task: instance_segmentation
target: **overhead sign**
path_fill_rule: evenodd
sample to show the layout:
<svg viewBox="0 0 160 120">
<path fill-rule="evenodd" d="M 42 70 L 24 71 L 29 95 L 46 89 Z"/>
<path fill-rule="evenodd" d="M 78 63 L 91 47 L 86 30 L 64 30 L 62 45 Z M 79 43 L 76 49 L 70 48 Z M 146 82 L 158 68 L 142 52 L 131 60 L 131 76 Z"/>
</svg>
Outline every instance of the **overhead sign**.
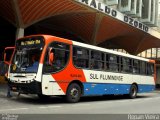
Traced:
<svg viewBox="0 0 160 120">
<path fill-rule="evenodd" d="M 111 8 L 105 4 L 102 3 L 96 0 L 79 0 L 77 1 L 88 6 L 99 11 L 108 15 L 114 18 L 124 22 L 132 26 L 141 30 L 145 32 L 148 32 L 149 31 L 149 27 L 146 25 L 128 16 L 123 14 L 120 12 L 116 10 Z"/>
</svg>

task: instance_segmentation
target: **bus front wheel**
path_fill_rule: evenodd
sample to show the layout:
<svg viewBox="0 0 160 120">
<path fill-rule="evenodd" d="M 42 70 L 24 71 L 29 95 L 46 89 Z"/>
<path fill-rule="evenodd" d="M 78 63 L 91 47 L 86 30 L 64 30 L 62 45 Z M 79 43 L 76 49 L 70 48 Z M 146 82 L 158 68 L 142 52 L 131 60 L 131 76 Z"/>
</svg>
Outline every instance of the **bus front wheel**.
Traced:
<svg viewBox="0 0 160 120">
<path fill-rule="evenodd" d="M 70 85 L 69 86 L 67 90 L 66 97 L 67 102 L 74 103 L 78 102 L 80 100 L 81 94 L 81 89 L 79 85 L 75 83 L 73 83 Z"/>
<path fill-rule="evenodd" d="M 137 97 L 138 88 L 137 87 L 134 83 L 133 85 L 131 85 L 129 94 L 129 98 L 133 99 Z"/>
</svg>

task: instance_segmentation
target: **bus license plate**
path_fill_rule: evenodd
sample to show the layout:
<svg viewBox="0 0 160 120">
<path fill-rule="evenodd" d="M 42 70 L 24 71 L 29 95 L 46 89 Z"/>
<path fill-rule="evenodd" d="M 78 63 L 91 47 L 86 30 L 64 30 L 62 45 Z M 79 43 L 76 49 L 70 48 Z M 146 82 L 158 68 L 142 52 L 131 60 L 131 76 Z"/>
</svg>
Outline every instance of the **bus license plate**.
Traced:
<svg viewBox="0 0 160 120">
<path fill-rule="evenodd" d="M 17 88 L 16 87 L 12 87 L 12 90 L 17 90 Z"/>
</svg>

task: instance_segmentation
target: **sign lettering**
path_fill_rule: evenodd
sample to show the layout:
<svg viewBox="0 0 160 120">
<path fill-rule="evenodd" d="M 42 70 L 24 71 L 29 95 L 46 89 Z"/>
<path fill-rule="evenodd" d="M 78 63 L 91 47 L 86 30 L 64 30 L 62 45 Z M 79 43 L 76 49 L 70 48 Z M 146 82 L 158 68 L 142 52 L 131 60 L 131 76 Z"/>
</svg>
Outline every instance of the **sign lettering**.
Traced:
<svg viewBox="0 0 160 120">
<path fill-rule="evenodd" d="M 119 81 L 123 81 L 123 76 L 112 75 L 100 74 L 101 75 L 91 73 L 90 75 L 90 79 L 99 80 L 114 80 L 117 81 L 115 80 Z"/>
<path fill-rule="evenodd" d="M 78 1 L 89 6 L 102 12 L 109 15 L 122 21 L 132 26 L 141 30 L 145 32 L 148 32 L 149 31 L 149 27 L 142 23 L 128 16 L 124 15 L 117 11 L 98 1 L 96 0 L 80 0 Z M 123 17 L 120 17 L 121 16 Z"/>
<path fill-rule="evenodd" d="M 40 44 L 42 42 L 39 40 L 32 40 L 28 41 L 21 41 L 20 45 L 22 46 L 31 45 Z"/>
</svg>

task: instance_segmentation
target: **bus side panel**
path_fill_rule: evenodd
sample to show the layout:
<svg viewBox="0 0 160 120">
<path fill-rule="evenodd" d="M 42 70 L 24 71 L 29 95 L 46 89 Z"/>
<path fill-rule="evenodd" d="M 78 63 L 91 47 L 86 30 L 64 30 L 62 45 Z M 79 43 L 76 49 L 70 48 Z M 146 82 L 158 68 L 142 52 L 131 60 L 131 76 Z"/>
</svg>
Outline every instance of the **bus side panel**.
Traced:
<svg viewBox="0 0 160 120">
<path fill-rule="evenodd" d="M 72 74 L 79 73 L 79 75 L 84 76 L 86 80 L 86 82 L 82 81 L 84 88 L 84 96 L 89 95 L 95 95 L 114 94 L 128 94 L 130 90 L 131 84 L 136 83 L 138 86 L 138 92 L 148 92 L 154 90 L 154 86 L 155 86 L 154 80 L 152 76 L 143 76 L 143 77 L 140 75 L 126 74 L 109 72 L 95 71 L 91 70 L 83 70 L 83 73 L 81 70 L 81 72 L 74 70 L 74 72 L 70 69 L 70 71 L 72 71 L 67 74 L 68 70 L 63 71 L 53 75 L 49 74 L 43 75 L 42 84 L 42 93 L 46 95 L 65 95 L 66 93 L 66 89 L 70 82 L 77 79 L 73 79 L 73 77 L 71 77 Z"/>
<path fill-rule="evenodd" d="M 53 75 L 47 74 L 45 75 L 43 75 L 42 80 L 42 94 L 47 95 L 64 95 L 65 94 L 62 89 L 59 85 L 54 79 L 52 76 Z"/>
<path fill-rule="evenodd" d="M 141 75 L 125 74 L 120 73 L 106 72 L 100 71 L 84 70 L 85 77 L 86 79 L 86 83 L 84 83 L 84 95 L 95 95 L 112 94 L 128 94 L 130 90 L 131 84 L 135 83 L 138 85 L 139 91 L 137 92 L 147 92 L 152 91 L 155 85 L 154 80 L 152 76 L 144 76 L 142 77 Z"/>
<path fill-rule="evenodd" d="M 67 67 L 63 70 L 54 74 L 52 74 L 52 78 L 56 81 L 65 94 L 66 94 L 67 90 L 69 84 L 74 81 L 78 81 L 82 83 L 85 83 L 86 82 L 86 78 L 85 77 L 82 69 L 76 69 L 71 62 L 71 60 Z"/>
<path fill-rule="evenodd" d="M 142 83 L 138 84 L 139 92 L 138 90 L 139 93 L 150 92 L 154 90 L 155 90 L 155 84 L 154 77 L 150 76 L 141 76 L 141 82 Z M 146 84 L 147 83 L 149 84 Z"/>
<path fill-rule="evenodd" d="M 129 94 L 129 89 L 130 91 L 131 84 L 114 84 L 108 83 L 110 84 L 104 83 L 95 84 L 93 83 L 86 83 L 82 84 L 84 85 L 84 96 L 91 95 L 103 95 L 107 94 L 105 95 L 109 94 L 107 95 L 112 94 Z M 138 85 L 139 91 L 137 92 L 141 93 L 153 91 L 155 88 L 155 86 L 153 85 Z"/>
<path fill-rule="evenodd" d="M 129 93 L 129 89 L 131 85 L 129 84 L 115 84 L 107 83 L 109 84 L 105 83 L 101 83 L 97 84 L 91 83 L 84 83 L 84 95 L 98 95 L 113 94 L 127 94 Z"/>
<path fill-rule="evenodd" d="M 138 84 L 139 92 L 138 90 L 139 93 L 150 92 L 155 90 L 155 85 L 144 85 L 140 84 L 139 86 Z"/>
</svg>

